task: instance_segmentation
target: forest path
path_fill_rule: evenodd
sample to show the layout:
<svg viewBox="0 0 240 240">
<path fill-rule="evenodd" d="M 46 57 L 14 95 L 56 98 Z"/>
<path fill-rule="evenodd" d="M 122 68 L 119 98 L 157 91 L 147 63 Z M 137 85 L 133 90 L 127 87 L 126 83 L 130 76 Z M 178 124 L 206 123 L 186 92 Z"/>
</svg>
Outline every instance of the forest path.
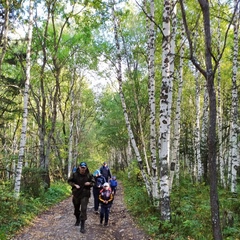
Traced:
<svg viewBox="0 0 240 240">
<path fill-rule="evenodd" d="M 73 206 L 71 197 L 63 201 L 36 217 L 30 226 L 24 228 L 11 240 L 53 240 L 76 240 L 127 240 L 150 240 L 151 238 L 146 235 L 134 222 L 127 210 L 123 200 L 123 195 L 124 193 L 122 184 L 118 180 L 118 189 L 111 210 L 109 221 L 109 225 L 106 227 L 99 225 L 99 213 L 98 215 L 94 213 L 93 204 L 93 198 L 92 193 L 88 206 L 88 218 L 85 223 L 86 233 L 82 234 L 79 226 L 74 226 L 75 222 L 75 217 L 73 214 Z"/>
</svg>

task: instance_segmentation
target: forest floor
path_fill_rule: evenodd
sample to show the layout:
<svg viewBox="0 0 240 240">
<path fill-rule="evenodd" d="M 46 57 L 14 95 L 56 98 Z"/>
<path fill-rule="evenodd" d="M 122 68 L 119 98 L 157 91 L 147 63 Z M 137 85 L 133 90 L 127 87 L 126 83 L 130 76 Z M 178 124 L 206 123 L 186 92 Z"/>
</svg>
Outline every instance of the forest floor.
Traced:
<svg viewBox="0 0 240 240">
<path fill-rule="evenodd" d="M 151 238 L 145 234 L 143 230 L 138 227 L 129 213 L 124 203 L 123 198 L 124 191 L 121 182 L 119 182 L 117 191 L 111 210 L 108 227 L 100 225 L 99 214 L 94 213 L 93 202 L 93 198 L 92 193 L 88 206 L 88 218 L 85 223 L 86 233 L 80 233 L 80 226 L 74 226 L 75 222 L 75 217 L 73 214 L 73 206 L 71 197 L 63 201 L 36 217 L 30 226 L 25 227 L 14 236 L 11 240 L 52 240 L 50 239 L 59 240 L 106 240 L 151 240 Z"/>
</svg>

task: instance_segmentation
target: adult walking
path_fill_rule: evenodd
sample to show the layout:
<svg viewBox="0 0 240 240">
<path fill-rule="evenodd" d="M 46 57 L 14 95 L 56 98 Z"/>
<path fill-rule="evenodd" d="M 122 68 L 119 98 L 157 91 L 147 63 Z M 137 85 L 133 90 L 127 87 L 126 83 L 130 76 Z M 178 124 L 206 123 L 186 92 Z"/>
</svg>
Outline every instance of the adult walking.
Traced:
<svg viewBox="0 0 240 240">
<path fill-rule="evenodd" d="M 93 187 L 94 206 L 94 210 L 96 214 L 98 214 L 99 204 L 99 196 L 101 189 L 102 191 L 103 185 L 106 181 L 104 177 L 101 174 L 99 170 L 96 170 L 93 175 L 95 179 L 95 183 Z"/>
<path fill-rule="evenodd" d="M 85 233 L 85 222 L 87 219 L 87 207 L 91 193 L 91 187 L 94 185 L 95 181 L 93 177 L 90 173 L 86 163 L 85 162 L 81 162 L 76 172 L 73 172 L 68 180 L 68 182 L 72 187 L 72 200 L 74 207 L 74 214 L 76 218 L 76 221 L 75 226 L 79 226 L 81 222 L 80 232 Z"/>
<path fill-rule="evenodd" d="M 111 180 L 112 174 L 111 176 L 111 172 L 106 162 L 105 161 L 100 169 L 100 173 L 105 177 L 107 183 L 109 180 L 110 178 Z"/>
</svg>

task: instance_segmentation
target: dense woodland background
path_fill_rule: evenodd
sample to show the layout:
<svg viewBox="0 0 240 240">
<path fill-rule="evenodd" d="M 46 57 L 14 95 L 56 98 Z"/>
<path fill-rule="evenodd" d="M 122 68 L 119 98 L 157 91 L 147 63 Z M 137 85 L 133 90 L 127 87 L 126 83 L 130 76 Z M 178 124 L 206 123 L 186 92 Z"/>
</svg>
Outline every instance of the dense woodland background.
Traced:
<svg viewBox="0 0 240 240">
<path fill-rule="evenodd" d="M 152 223 L 154 227 L 146 230 L 155 236 L 184 239 L 188 236 L 192 239 L 239 239 L 240 210 L 239 197 L 239 90 L 239 27 L 240 19 L 239 0 L 229 1 L 212 0 L 184 1 L 155 1 L 151 0 L 135 1 L 98 1 L 94 0 L 78 1 L 47 0 L 31 1 L 4 0 L 0 5 L 0 101 L 0 189 L 1 195 L 0 202 L 2 206 L 0 222 L 7 223 L 4 209 L 11 207 L 13 212 L 29 197 L 34 199 L 49 191 L 54 183 L 66 180 L 75 165 L 82 161 L 86 161 L 92 171 L 100 167 L 103 161 L 107 161 L 113 172 L 136 185 L 134 195 L 144 191 L 145 201 L 149 201 L 153 210 L 148 211 L 148 224 Z M 130 196 L 128 200 L 134 205 L 139 200 L 133 201 Z M 183 206 L 179 208 L 178 202 L 182 202 Z"/>
</svg>

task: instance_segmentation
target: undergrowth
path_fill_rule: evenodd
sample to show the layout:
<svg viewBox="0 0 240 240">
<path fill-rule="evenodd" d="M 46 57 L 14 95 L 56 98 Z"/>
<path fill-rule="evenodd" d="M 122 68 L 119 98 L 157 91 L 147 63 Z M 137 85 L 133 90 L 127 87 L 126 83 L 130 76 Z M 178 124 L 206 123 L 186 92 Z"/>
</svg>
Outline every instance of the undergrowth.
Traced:
<svg viewBox="0 0 240 240">
<path fill-rule="evenodd" d="M 155 208 L 147 194 L 145 186 L 137 167 L 133 167 L 127 172 L 118 172 L 117 177 L 123 183 L 124 189 L 124 200 L 128 209 L 137 222 L 145 231 L 149 235 L 155 240 L 183 240 L 187 239 L 192 240 L 212 240 L 212 231 L 210 209 L 209 186 L 202 183 L 194 184 L 187 178 L 181 178 L 179 187 L 173 186 L 170 198 L 171 202 L 171 221 L 163 222 L 160 221 L 160 213 L 159 209 Z M 16 200 L 12 192 L 12 185 L 8 182 L 0 183 L 0 240 L 7 240 L 22 227 L 30 223 L 35 216 L 46 210 L 50 207 L 70 196 L 71 192 L 69 185 L 64 182 L 60 182 L 52 183 L 50 188 L 45 192 L 41 191 L 41 194 L 37 197 L 30 197 L 29 193 L 21 195 L 20 200 Z M 228 190 L 219 189 L 219 201 L 220 215 L 222 227 L 223 240 L 240 240 L 240 199 L 238 195 L 231 195 Z"/>
<path fill-rule="evenodd" d="M 24 226 L 28 225 L 33 219 L 37 215 L 48 209 L 48 208 L 61 201 L 69 197 L 71 192 L 68 184 L 63 182 L 52 183 L 51 187 L 45 192 L 42 192 L 39 197 L 32 197 L 28 194 L 24 195 L 22 194 L 18 201 L 16 200 L 12 191 L 11 183 L 6 183 L 0 185 L 0 240 L 6 240 L 11 238 L 11 236 Z"/>
<path fill-rule="evenodd" d="M 127 173 L 121 173 L 118 177 L 122 181 L 124 188 L 124 200 L 131 214 L 148 235 L 149 235 L 155 240 L 161 239 L 168 240 L 183 240 L 187 239 L 196 240 L 213 240 L 212 231 L 209 192 L 209 186 L 202 183 L 194 184 L 187 178 L 181 178 L 179 187 L 174 186 L 170 197 L 171 203 L 171 221 L 165 222 L 160 222 L 160 210 L 153 207 L 145 189 L 145 187 L 138 170 L 134 169 Z M 222 227 L 223 239 L 228 240 L 240 240 L 240 200 L 238 196 L 232 196 L 227 190 L 219 189 L 220 215 Z M 229 222 L 226 218 L 226 213 L 231 214 L 234 222 Z"/>
</svg>

